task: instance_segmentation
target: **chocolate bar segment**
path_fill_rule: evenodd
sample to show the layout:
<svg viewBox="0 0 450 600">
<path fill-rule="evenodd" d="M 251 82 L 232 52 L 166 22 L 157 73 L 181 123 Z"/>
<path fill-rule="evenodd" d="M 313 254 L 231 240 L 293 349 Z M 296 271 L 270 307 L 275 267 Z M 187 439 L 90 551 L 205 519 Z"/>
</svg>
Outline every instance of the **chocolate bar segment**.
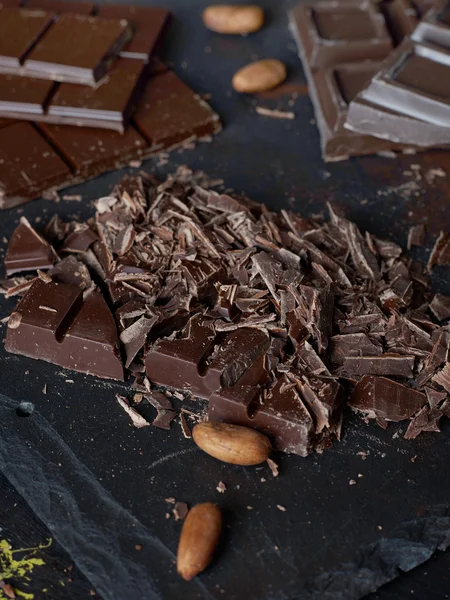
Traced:
<svg viewBox="0 0 450 600">
<path fill-rule="evenodd" d="M 175 73 L 169 71 L 151 78 L 144 91 L 139 105 L 134 116 L 134 122 L 141 133 L 150 141 L 152 151 L 168 149 L 184 141 L 198 139 L 204 136 L 211 135 L 219 132 L 221 127 L 218 117 L 205 102 L 179 79 Z"/>
<path fill-rule="evenodd" d="M 425 122 L 447 128 L 450 140 L 450 53 L 431 50 L 425 46 L 404 40 L 397 50 L 392 54 L 372 80 L 370 84 L 361 94 L 361 98 L 379 106 L 387 108 Z"/>
<path fill-rule="evenodd" d="M 309 93 L 314 106 L 316 120 L 320 134 L 322 154 L 325 161 L 341 160 L 353 155 L 369 154 L 394 149 L 402 149 L 383 139 L 361 132 L 354 132 L 345 127 L 349 104 L 369 83 L 380 67 L 381 61 L 390 53 L 397 38 L 410 30 L 399 18 L 405 16 L 404 5 L 395 0 L 396 10 L 390 12 L 391 24 L 395 25 L 396 35 L 387 29 L 383 15 L 373 3 L 348 0 L 344 3 L 322 1 L 314 4 L 301 4 L 291 12 L 290 21 L 308 84 Z"/>
<path fill-rule="evenodd" d="M 300 4 L 293 12 L 298 35 L 302 41 L 303 55 L 308 64 L 310 69 L 329 67 L 333 65 L 364 59 L 377 60 L 385 58 L 392 49 L 392 43 L 385 25 L 384 18 L 373 3 L 366 0 L 359 2 L 351 0 L 343 0 L 338 3 L 330 1 L 320 1 L 313 4 Z"/>
<path fill-rule="evenodd" d="M 446 0 L 434 3 L 436 4 L 426 14 L 417 26 L 411 36 L 411 39 L 416 42 L 420 42 L 437 48 L 450 50 L 450 3 Z"/>
<path fill-rule="evenodd" d="M 94 290 L 84 302 L 80 287 L 67 284 L 45 283 L 38 279 L 17 306 L 13 318 L 9 324 L 5 345 L 7 351 L 50 362 L 73 370 L 108 378 L 123 380 L 123 370 L 114 320 L 101 294 Z"/>
<path fill-rule="evenodd" d="M 375 418 L 381 426 L 387 427 L 387 421 L 401 421 L 411 417 L 426 403 L 426 395 L 392 380 L 382 377 L 364 376 L 360 382 L 356 385 L 349 402 L 350 405 L 353 409 L 363 413 L 369 418 Z"/>
<path fill-rule="evenodd" d="M 48 269 L 52 267 L 57 259 L 57 255 L 51 245 L 35 231 L 25 217 L 21 217 L 20 222 L 10 238 L 5 258 L 5 266 L 7 275 L 11 275 L 18 272 L 40 269 Z"/>
<path fill-rule="evenodd" d="M 62 159 L 36 130 L 32 124 L 19 122 L 0 129 L 0 208 L 12 207 L 36 196 L 43 190 L 59 185 L 70 178 L 70 170 Z"/>
<path fill-rule="evenodd" d="M 117 168 L 132 159 L 142 157 L 147 146 L 146 142 L 133 127 L 128 127 L 123 135 L 117 132 L 104 129 L 94 130 L 78 127 L 51 125 L 40 123 L 39 128 L 58 150 L 64 158 L 71 166 L 74 173 L 86 177 L 93 177 L 107 170 Z"/>
<path fill-rule="evenodd" d="M 14 75 L 0 75 L 0 115 L 6 119 L 35 119 L 44 114 L 46 103 L 54 87 L 54 83 L 50 81 L 30 79 Z"/>
<path fill-rule="evenodd" d="M 65 13 L 60 15 L 54 24 L 27 55 L 21 73 L 26 76 L 94 86 L 106 73 L 122 48 L 132 36 L 131 28 L 125 20 L 102 19 L 94 17 Z"/>
<path fill-rule="evenodd" d="M 128 59 L 119 59 L 105 81 L 96 88 L 70 84 L 60 84 L 53 96 L 48 107 L 48 120 L 62 124 L 98 127 L 113 129 L 123 133 L 126 126 L 138 101 L 147 78 L 146 66 L 141 62 Z"/>
<path fill-rule="evenodd" d="M 24 58 L 53 22 L 55 17 L 54 13 L 37 10 L 13 9 L 15 8 L 0 8 L 0 73 L 6 70 L 13 71 L 19 68 Z"/>
<path fill-rule="evenodd" d="M 134 33 L 132 40 L 128 43 L 120 53 L 121 57 L 125 58 L 138 59 L 148 62 L 151 56 L 159 52 L 161 44 L 169 19 L 169 13 L 166 9 L 162 8 L 142 6 L 128 6 L 127 5 L 109 4 L 102 4 L 99 8 L 98 16 L 109 18 L 123 18 L 129 21 L 133 27 Z"/>
</svg>

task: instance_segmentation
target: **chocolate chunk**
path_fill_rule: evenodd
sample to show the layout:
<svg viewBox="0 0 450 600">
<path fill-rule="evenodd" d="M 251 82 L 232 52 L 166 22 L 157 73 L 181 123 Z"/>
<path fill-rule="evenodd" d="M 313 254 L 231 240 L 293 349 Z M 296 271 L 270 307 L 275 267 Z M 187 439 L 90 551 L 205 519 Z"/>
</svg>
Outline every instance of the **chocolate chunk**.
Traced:
<svg viewBox="0 0 450 600">
<path fill-rule="evenodd" d="M 203 358 L 213 346 L 215 336 L 212 321 L 199 315 L 192 317 L 179 339 L 163 339 L 156 342 L 149 350 L 146 357 L 146 371 L 150 380 L 157 384 L 182 389 L 191 390 L 193 394 L 203 397 L 208 397 L 211 390 L 204 387 L 202 375 L 199 369 Z"/>
<path fill-rule="evenodd" d="M 437 374 L 432 377 L 432 381 L 437 384 L 441 386 L 448 392 L 450 392 L 450 363 L 446 363 L 445 365 Z"/>
<path fill-rule="evenodd" d="M 414 246 L 422 247 L 425 242 L 425 224 L 421 224 L 410 227 L 408 234 L 407 248 L 409 250 Z"/>
<path fill-rule="evenodd" d="M 172 72 L 169 71 L 151 78 L 145 89 L 140 103 L 134 116 L 134 121 L 138 129 L 149 141 L 153 151 L 167 149 L 189 140 L 195 140 L 204 136 L 217 133 L 221 127 L 218 118 L 204 101 L 194 93 Z"/>
<path fill-rule="evenodd" d="M 437 408 L 431 408 L 425 405 L 413 418 L 410 423 L 405 434 L 405 439 L 415 439 L 421 432 L 440 432 L 439 422 L 444 413 Z"/>
<path fill-rule="evenodd" d="M 370 375 L 399 376 L 398 377 L 410 378 L 413 374 L 414 362 L 414 356 L 404 356 L 393 354 L 385 354 L 377 356 L 369 356 L 347 357 L 344 360 L 343 367 L 344 371 L 353 376 Z"/>
<path fill-rule="evenodd" d="M 20 302 L 15 311 L 21 315 L 20 327 L 13 329 L 9 328 L 5 344 L 7 351 L 51 362 L 70 369 L 113 379 L 123 380 L 123 369 L 119 351 L 116 328 L 113 317 L 101 295 L 94 290 L 83 303 L 81 288 L 67 284 L 45 283 L 38 279 Z"/>
<path fill-rule="evenodd" d="M 435 294 L 432 301 L 430 303 L 429 307 L 432 312 L 436 318 L 440 321 L 450 318 L 450 297 L 440 294 Z"/>
<path fill-rule="evenodd" d="M 23 73 L 30 77 L 42 78 L 94 86 L 106 73 L 112 61 L 132 36 L 132 32 L 126 20 L 112 19 L 105 19 L 68 13 L 63 13 L 59 17 L 27 55 L 23 64 Z M 80 47 L 80 40 L 84 41 Z"/>
<path fill-rule="evenodd" d="M 446 266 L 450 264 L 450 235 L 442 231 L 441 232 L 436 241 L 430 255 L 427 267 L 430 272 L 435 265 Z"/>
<path fill-rule="evenodd" d="M 93 230 L 92 228 L 85 224 L 76 224 L 73 230 L 65 239 L 62 248 L 64 252 L 78 253 L 87 251 L 92 244 L 99 239 L 97 234 Z"/>
<path fill-rule="evenodd" d="M 379 356 L 382 352 L 382 348 L 380 344 L 372 340 L 365 333 L 353 333 L 355 334 L 338 335 L 331 337 L 329 347 L 331 362 L 335 365 L 342 365 L 347 358 L 365 356 Z"/>
<path fill-rule="evenodd" d="M 128 368 L 137 354 L 143 347 L 146 341 L 148 334 L 159 318 L 155 316 L 148 318 L 144 316 L 142 316 L 126 329 L 121 332 L 120 336 L 120 340 L 124 346 L 126 355 L 125 367 Z"/>
<path fill-rule="evenodd" d="M 176 418 L 176 412 L 174 411 L 164 409 L 160 409 L 158 412 L 157 417 L 153 420 L 152 425 L 158 428 L 166 430 L 170 430 L 172 421 Z"/>
<path fill-rule="evenodd" d="M 426 402 L 426 396 L 422 393 L 396 382 L 383 377 L 375 377 L 367 375 L 356 385 L 348 404 L 355 410 L 364 414 L 369 418 L 375 418 L 382 427 L 387 427 L 387 421 L 401 421 L 412 417 Z"/>
<path fill-rule="evenodd" d="M 67 256 L 53 267 L 48 273 L 51 279 L 56 283 L 68 284 L 79 287 L 83 290 L 89 288 L 92 283 L 91 277 L 86 265 L 78 260 L 73 256 Z"/>
<path fill-rule="evenodd" d="M 10 275 L 17 272 L 51 268 L 57 259 L 57 255 L 51 245 L 46 242 L 33 228 L 25 217 L 21 217 L 19 226 L 15 230 L 11 236 L 5 258 L 5 265 L 7 274 Z"/>
</svg>

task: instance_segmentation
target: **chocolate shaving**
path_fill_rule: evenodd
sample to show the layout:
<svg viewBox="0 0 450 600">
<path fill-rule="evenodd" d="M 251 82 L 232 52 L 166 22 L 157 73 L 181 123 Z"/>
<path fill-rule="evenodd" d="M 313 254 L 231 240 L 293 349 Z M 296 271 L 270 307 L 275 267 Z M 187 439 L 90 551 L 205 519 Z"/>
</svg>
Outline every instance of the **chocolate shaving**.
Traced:
<svg viewBox="0 0 450 600">
<path fill-rule="evenodd" d="M 188 505 L 184 502 L 179 502 L 178 500 L 175 504 L 173 511 L 172 511 L 176 521 L 181 520 L 183 520 L 187 515 L 189 511 Z"/>
<path fill-rule="evenodd" d="M 148 421 L 133 408 L 129 405 L 128 400 L 124 397 L 118 394 L 117 393 L 116 397 L 120 405 L 129 416 L 134 426 L 138 429 L 150 425 Z"/>
<path fill-rule="evenodd" d="M 425 234 L 426 232 L 424 224 L 419 224 L 411 227 L 410 228 L 408 233 L 407 248 L 409 251 L 413 246 L 422 247 L 425 242 Z"/>
<path fill-rule="evenodd" d="M 441 232 L 437 239 L 431 252 L 427 266 L 430 273 L 435 265 L 444 266 L 450 265 L 450 235 L 442 231 Z"/>
</svg>

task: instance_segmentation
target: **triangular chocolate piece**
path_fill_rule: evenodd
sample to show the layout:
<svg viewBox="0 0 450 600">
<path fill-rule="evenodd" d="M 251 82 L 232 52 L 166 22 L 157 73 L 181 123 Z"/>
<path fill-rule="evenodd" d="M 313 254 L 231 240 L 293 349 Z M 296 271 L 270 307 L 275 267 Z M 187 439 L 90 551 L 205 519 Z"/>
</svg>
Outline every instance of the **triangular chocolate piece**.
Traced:
<svg viewBox="0 0 450 600">
<path fill-rule="evenodd" d="M 48 269 L 53 266 L 57 258 L 56 254 L 52 246 L 41 237 L 33 228 L 25 217 L 21 217 L 20 223 L 13 233 L 10 239 L 5 259 L 5 264 L 7 275 L 11 275 L 17 272 L 29 271 L 39 269 Z"/>
</svg>

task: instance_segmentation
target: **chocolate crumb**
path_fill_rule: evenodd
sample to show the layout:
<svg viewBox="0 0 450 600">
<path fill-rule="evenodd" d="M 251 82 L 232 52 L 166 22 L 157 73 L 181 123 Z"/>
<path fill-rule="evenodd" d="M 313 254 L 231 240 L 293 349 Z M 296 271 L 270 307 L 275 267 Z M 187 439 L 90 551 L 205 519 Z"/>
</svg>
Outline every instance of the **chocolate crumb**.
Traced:
<svg viewBox="0 0 450 600">
<path fill-rule="evenodd" d="M 221 481 L 220 480 L 216 488 L 216 490 L 220 493 L 224 493 L 226 490 L 227 489 L 225 484 Z"/>
<path fill-rule="evenodd" d="M 267 459 L 267 463 L 269 467 L 271 470 L 273 477 L 278 477 L 279 473 L 279 471 L 278 466 L 276 462 L 269 458 Z"/>
<path fill-rule="evenodd" d="M 172 511 L 176 521 L 181 520 L 183 520 L 187 515 L 189 511 L 188 505 L 186 503 L 177 501 L 175 504 L 173 511 Z"/>
</svg>

